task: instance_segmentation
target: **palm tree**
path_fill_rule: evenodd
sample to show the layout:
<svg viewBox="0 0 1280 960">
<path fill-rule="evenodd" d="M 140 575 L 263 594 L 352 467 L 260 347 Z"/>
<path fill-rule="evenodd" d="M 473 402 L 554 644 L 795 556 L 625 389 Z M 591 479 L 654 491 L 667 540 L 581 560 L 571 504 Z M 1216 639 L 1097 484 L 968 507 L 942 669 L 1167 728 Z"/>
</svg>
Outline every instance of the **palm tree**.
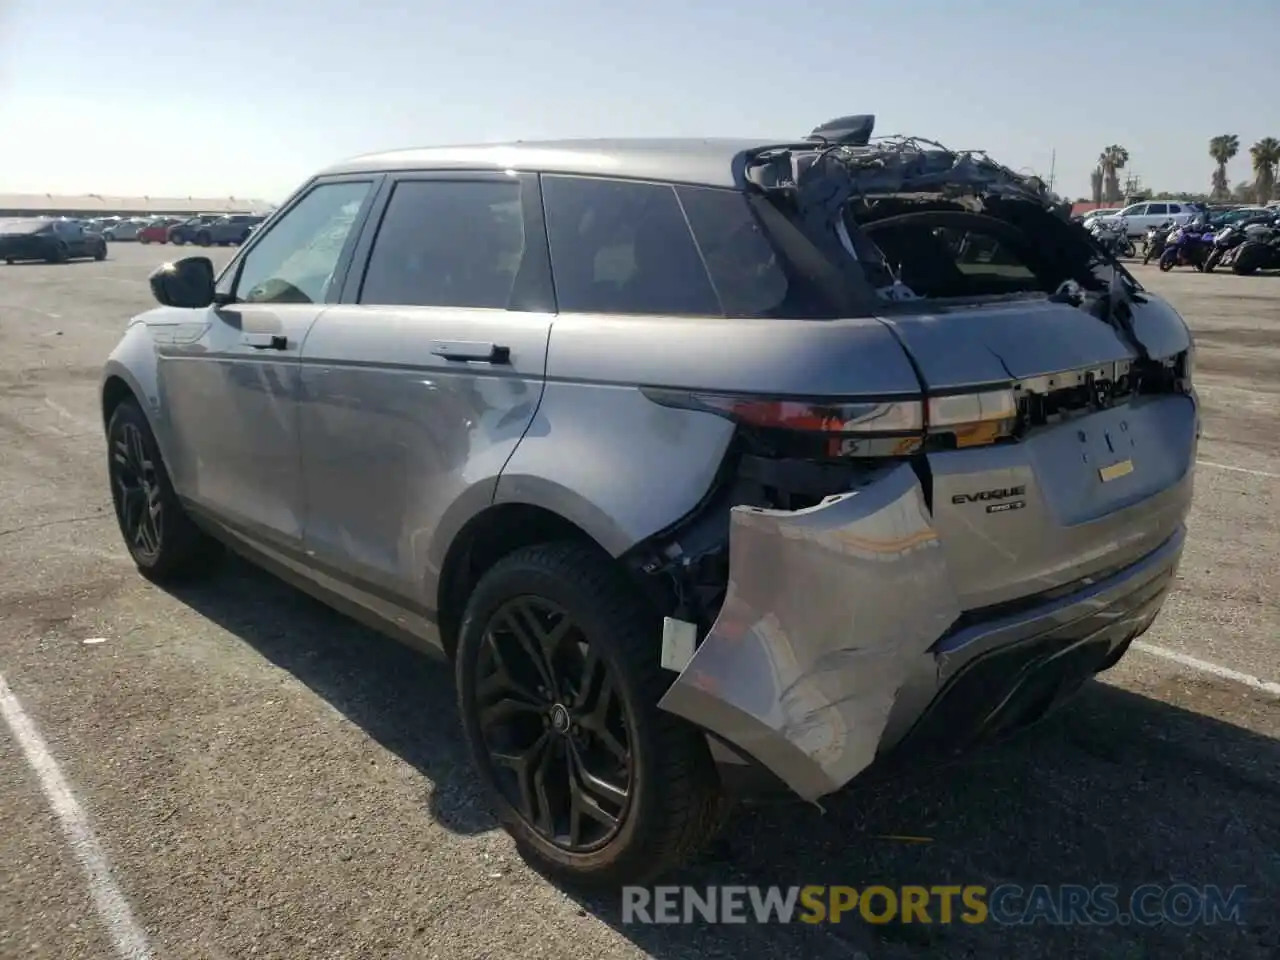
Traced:
<svg viewBox="0 0 1280 960">
<path fill-rule="evenodd" d="M 1105 197 L 1108 202 L 1115 203 L 1122 200 L 1122 196 L 1119 183 L 1118 172 L 1125 166 L 1129 159 L 1129 153 L 1125 147 L 1118 145 L 1110 145 L 1103 150 L 1099 157 L 1099 167 L 1103 172 L 1105 184 Z"/>
<path fill-rule="evenodd" d="M 1229 196 L 1228 180 L 1226 173 L 1226 167 L 1230 160 L 1238 154 L 1239 148 L 1239 138 L 1237 134 L 1213 136 L 1209 142 L 1209 154 L 1217 165 L 1212 177 L 1212 195 L 1214 199 L 1220 200 Z"/>
<path fill-rule="evenodd" d="M 1091 189 L 1091 198 L 1093 203 L 1100 204 L 1103 200 L 1103 174 L 1101 168 L 1097 167 L 1090 173 Z"/>
<path fill-rule="evenodd" d="M 1260 205 L 1269 203 L 1275 184 L 1277 164 L 1280 164 L 1280 141 L 1273 137 L 1265 137 L 1254 144 L 1250 149 L 1255 176 L 1256 202 Z"/>
</svg>

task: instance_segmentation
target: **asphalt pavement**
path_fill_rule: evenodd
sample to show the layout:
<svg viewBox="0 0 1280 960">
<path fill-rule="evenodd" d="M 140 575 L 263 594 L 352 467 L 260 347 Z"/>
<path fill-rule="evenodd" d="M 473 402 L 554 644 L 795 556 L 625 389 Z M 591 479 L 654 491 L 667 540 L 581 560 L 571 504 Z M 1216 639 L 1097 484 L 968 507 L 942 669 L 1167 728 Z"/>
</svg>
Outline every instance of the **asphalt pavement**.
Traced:
<svg viewBox="0 0 1280 960">
<path fill-rule="evenodd" d="M 105 262 L 0 267 L 0 704 L 17 705 L 41 743 L 0 722 L 0 958 L 113 959 L 125 941 L 155 958 L 461 958 L 944 957 L 1271 958 L 1280 954 L 1280 602 L 1280 567 L 1280 277 L 1134 271 L 1186 315 L 1198 338 L 1196 375 L 1206 415 L 1190 535 L 1177 589 L 1139 649 L 1057 715 L 1024 735 L 947 769 L 851 791 L 819 810 L 796 806 L 747 809 L 735 814 L 723 843 L 670 882 L 694 884 L 1088 884 L 1184 883 L 1249 888 L 1243 923 L 1185 927 L 908 924 L 635 926 L 623 923 L 617 898 L 580 899 L 527 869 L 489 815 L 464 755 L 448 670 L 364 629 L 248 565 L 233 561 L 213 582 L 171 594 L 147 583 L 131 568 L 110 513 L 97 385 L 100 366 L 131 315 L 151 305 L 145 274 L 174 249 L 118 243 Z M 66 789 L 50 801 L 50 763 Z"/>
</svg>

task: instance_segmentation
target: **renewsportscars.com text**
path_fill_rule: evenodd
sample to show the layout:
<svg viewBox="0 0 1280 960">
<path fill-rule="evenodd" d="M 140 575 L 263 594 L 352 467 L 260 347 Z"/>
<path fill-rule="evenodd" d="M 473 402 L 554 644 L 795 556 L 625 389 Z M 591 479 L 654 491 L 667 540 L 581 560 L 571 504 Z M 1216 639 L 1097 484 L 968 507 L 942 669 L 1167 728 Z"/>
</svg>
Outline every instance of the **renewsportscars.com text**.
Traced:
<svg viewBox="0 0 1280 960">
<path fill-rule="evenodd" d="M 1028 887 L 1007 884 L 994 887 L 980 885 L 834 886 L 800 886 L 624 887 L 622 893 L 622 921 L 627 924 L 730 923 L 838 923 L 842 922 L 946 924 L 1053 925 L 1171 925 L 1186 926 L 1244 922 L 1245 887 L 1144 884 L 1124 893 L 1117 885 L 1036 885 Z"/>
</svg>

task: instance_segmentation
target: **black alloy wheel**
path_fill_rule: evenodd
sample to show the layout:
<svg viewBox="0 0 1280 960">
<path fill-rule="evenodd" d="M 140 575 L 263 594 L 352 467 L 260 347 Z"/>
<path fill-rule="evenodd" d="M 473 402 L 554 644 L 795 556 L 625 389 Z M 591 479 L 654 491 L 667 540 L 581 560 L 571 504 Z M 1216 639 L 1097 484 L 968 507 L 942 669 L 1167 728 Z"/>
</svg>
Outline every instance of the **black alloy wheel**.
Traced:
<svg viewBox="0 0 1280 960">
<path fill-rule="evenodd" d="M 113 504 L 120 531 L 130 554 L 140 572 L 156 582 L 176 581 L 207 572 L 222 554 L 221 545 L 196 527 L 175 494 L 152 431 L 136 401 L 124 400 L 113 411 L 107 428 L 108 470 Z"/>
<path fill-rule="evenodd" d="M 527 596 L 509 600 L 491 618 L 477 667 L 476 706 L 490 765 L 506 801 L 536 833 L 562 850 L 577 854 L 599 848 L 616 835 L 629 807 L 632 772 L 628 730 L 606 665 L 590 646 L 581 628 L 563 608 L 544 598 Z"/>
<path fill-rule="evenodd" d="M 112 491 L 118 522 L 131 554 L 142 563 L 154 563 L 160 554 L 164 519 L 155 462 L 148 455 L 141 431 L 134 423 L 125 423 L 112 440 L 111 463 Z"/>
<path fill-rule="evenodd" d="M 521 547 L 488 568 L 468 597 L 454 654 L 459 708 L 468 747 L 497 817 L 526 859 L 540 870 L 570 884 L 596 888 L 646 882 L 686 860 L 720 828 L 730 807 L 703 732 L 657 707 L 673 678 L 659 663 L 661 617 L 609 555 L 590 543 L 564 541 Z"/>
</svg>

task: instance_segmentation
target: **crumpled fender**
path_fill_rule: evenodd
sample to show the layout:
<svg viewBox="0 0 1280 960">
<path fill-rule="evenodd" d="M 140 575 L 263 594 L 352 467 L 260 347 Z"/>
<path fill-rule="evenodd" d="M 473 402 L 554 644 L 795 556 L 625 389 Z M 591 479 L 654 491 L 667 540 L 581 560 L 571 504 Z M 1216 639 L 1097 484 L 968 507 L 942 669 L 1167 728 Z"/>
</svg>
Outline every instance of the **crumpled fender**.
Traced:
<svg viewBox="0 0 1280 960">
<path fill-rule="evenodd" d="M 800 796 L 811 801 L 838 789 L 873 762 L 900 688 L 961 611 L 915 471 L 903 463 L 890 469 L 859 489 L 796 512 L 738 506 L 731 513 L 729 584 L 723 609 L 708 634 L 660 702 L 659 707 L 704 728 L 767 767 Z"/>
</svg>

